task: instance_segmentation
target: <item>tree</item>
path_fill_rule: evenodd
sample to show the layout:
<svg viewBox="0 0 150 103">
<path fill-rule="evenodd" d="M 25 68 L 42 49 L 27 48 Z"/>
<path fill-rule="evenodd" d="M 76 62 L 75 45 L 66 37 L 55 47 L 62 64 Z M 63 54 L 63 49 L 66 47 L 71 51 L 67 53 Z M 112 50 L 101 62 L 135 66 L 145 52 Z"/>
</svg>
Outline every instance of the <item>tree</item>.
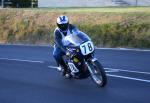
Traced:
<svg viewBox="0 0 150 103">
<path fill-rule="evenodd" d="M 13 6 L 13 7 L 22 8 L 26 8 L 31 7 L 31 0 L 12 0 Z"/>
</svg>

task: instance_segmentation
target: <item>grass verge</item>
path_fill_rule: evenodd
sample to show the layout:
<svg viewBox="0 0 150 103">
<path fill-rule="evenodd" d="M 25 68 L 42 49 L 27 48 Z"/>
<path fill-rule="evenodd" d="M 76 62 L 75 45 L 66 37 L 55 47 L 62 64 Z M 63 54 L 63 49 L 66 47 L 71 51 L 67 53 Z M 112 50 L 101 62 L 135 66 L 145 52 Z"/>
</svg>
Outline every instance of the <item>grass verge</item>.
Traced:
<svg viewBox="0 0 150 103">
<path fill-rule="evenodd" d="M 44 44 L 53 43 L 53 32 L 56 26 L 55 24 L 56 20 L 57 17 L 62 14 L 69 16 L 70 20 L 70 22 L 74 24 L 82 31 L 86 33 L 91 37 L 97 47 L 123 47 L 146 48 L 150 48 L 150 7 L 132 7 L 120 8 L 116 8 L 112 7 L 114 8 L 50 8 L 28 9 L 1 9 L 0 12 L 0 43 L 10 43 L 17 44 L 15 43 L 32 44 Z"/>
</svg>

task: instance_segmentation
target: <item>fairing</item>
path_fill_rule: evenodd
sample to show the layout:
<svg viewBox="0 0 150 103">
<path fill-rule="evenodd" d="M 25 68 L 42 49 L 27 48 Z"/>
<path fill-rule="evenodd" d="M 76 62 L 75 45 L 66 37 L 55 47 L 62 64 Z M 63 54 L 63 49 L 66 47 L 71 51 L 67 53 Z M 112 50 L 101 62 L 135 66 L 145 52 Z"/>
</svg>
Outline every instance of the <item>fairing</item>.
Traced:
<svg viewBox="0 0 150 103">
<path fill-rule="evenodd" d="M 91 40 L 86 34 L 82 32 L 78 32 L 77 34 L 71 34 L 66 36 L 62 41 L 64 46 L 78 46 L 87 41 L 91 41 Z"/>
</svg>

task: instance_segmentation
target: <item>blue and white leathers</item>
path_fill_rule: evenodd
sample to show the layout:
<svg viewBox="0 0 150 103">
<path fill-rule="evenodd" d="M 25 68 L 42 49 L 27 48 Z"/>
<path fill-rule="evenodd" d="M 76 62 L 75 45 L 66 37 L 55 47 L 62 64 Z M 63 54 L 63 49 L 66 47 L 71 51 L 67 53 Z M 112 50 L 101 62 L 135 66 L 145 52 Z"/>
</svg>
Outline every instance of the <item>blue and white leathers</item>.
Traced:
<svg viewBox="0 0 150 103">
<path fill-rule="evenodd" d="M 53 55 L 57 63 L 57 64 L 64 65 L 65 65 L 63 61 L 62 56 L 65 55 L 66 49 L 63 44 L 63 42 L 62 42 L 65 36 L 68 35 L 73 34 L 74 35 L 78 32 L 80 31 L 74 26 L 75 25 L 69 24 L 67 31 L 62 31 L 57 27 L 54 32 L 54 44 L 55 42 L 54 47 Z"/>
</svg>

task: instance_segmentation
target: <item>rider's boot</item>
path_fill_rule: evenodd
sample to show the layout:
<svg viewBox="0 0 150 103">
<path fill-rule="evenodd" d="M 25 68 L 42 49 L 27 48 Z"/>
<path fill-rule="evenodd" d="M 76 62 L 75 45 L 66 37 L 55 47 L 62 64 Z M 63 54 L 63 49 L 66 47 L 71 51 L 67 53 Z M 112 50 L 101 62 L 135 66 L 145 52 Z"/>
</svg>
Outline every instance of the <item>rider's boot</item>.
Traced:
<svg viewBox="0 0 150 103">
<path fill-rule="evenodd" d="M 67 69 L 65 73 L 64 77 L 68 79 L 72 78 L 71 72 L 67 67 Z"/>
<path fill-rule="evenodd" d="M 62 76 L 63 76 L 68 79 L 71 78 L 72 78 L 71 72 L 70 71 L 67 67 L 66 65 L 66 67 L 64 66 L 59 65 L 58 69 L 59 68 L 61 68 L 60 71 L 62 72 Z"/>
</svg>

